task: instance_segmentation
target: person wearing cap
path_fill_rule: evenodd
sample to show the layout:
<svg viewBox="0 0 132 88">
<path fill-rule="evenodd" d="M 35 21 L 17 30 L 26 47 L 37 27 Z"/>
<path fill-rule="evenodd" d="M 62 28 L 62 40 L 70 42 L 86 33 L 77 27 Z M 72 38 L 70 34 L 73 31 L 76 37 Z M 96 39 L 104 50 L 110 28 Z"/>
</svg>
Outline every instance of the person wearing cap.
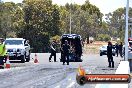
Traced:
<svg viewBox="0 0 132 88">
<path fill-rule="evenodd" d="M 4 61 L 3 61 L 6 54 L 6 51 L 5 44 L 3 44 L 3 40 L 0 40 L 0 69 L 4 69 Z"/>
<path fill-rule="evenodd" d="M 50 47 L 51 49 L 51 54 L 49 58 L 49 62 L 51 62 L 51 59 L 53 55 L 54 57 L 54 62 L 56 62 L 56 45 L 55 41 L 53 41 Z"/>
<path fill-rule="evenodd" d="M 111 42 L 108 42 L 107 51 L 108 63 L 109 63 L 108 67 L 109 67 L 112 68 L 110 67 L 114 68 L 114 64 L 112 52 L 112 47 L 113 47 Z"/>
<path fill-rule="evenodd" d="M 62 45 L 63 58 L 63 66 L 65 63 L 67 61 L 67 65 L 69 65 L 69 57 L 70 49 L 70 45 L 69 45 L 67 40 L 65 40 L 65 44 Z M 68 59 L 66 60 L 66 57 Z"/>
</svg>

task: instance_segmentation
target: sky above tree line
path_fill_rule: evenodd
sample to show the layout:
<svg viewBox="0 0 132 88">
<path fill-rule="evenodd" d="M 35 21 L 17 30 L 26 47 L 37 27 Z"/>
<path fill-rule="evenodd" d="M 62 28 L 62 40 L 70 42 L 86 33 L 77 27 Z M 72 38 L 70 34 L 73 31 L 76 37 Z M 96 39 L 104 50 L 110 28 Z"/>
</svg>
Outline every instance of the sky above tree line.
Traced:
<svg viewBox="0 0 132 88">
<path fill-rule="evenodd" d="M 126 4 L 127 0 L 89 0 L 91 4 L 96 5 L 100 10 L 103 14 L 108 14 L 106 13 L 112 12 L 117 9 L 121 7 L 126 7 Z M 52 0 L 53 4 L 64 5 L 67 3 L 76 3 L 81 5 L 85 3 L 86 0 Z M 24 0 L 3 0 L 1 1 L 7 2 L 11 1 L 16 3 L 20 3 Z M 132 0 L 129 0 L 129 6 L 132 7 Z"/>
</svg>

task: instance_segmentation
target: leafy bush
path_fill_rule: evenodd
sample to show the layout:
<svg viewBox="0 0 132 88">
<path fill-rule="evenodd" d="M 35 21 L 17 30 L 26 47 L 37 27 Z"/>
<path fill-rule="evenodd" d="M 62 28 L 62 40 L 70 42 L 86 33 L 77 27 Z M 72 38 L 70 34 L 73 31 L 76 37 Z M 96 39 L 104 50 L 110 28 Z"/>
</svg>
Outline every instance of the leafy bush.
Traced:
<svg viewBox="0 0 132 88">
<path fill-rule="evenodd" d="M 58 44 L 60 41 L 60 36 L 56 35 L 57 36 L 54 36 L 50 38 L 50 42 L 54 41 L 53 40 L 57 42 Z"/>
<path fill-rule="evenodd" d="M 111 39 L 111 37 L 107 34 L 98 34 L 97 40 L 102 41 L 110 41 Z"/>
</svg>

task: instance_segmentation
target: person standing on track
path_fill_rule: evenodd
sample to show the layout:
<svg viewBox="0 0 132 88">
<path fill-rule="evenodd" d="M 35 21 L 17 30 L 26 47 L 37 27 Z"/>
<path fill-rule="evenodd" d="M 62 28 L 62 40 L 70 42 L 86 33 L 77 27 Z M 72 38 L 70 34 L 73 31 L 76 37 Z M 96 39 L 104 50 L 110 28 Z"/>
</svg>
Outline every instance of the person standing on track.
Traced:
<svg viewBox="0 0 132 88">
<path fill-rule="evenodd" d="M 53 41 L 50 47 L 51 49 L 51 54 L 49 58 L 49 62 L 51 62 L 51 59 L 53 55 L 54 57 L 54 62 L 56 62 L 56 45 L 55 41 Z"/>
<path fill-rule="evenodd" d="M 119 46 L 117 42 L 115 46 L 116 50 L 116 56 L 118 57 L 119 50 Z"/>
<path fill-rule="evenodd" d="M 63 66 L 65 63 L 67 61 L 67 65 L 69 65 L 69 57 L 70 49 L 70 45 L 69 45 L 67 40 L 65 40 L 65 44 L 62 45 L 63 58 Z M 66 57 L 68 59 L 66 60 Z"/>
<path fill-rule="evenodd" d="M 3 44 L 3 40 L 0 39 L 0 69 L 4 69 L 4 61 L 3 61 L 5 57 L 4 58 L 6 51 L 5 44 Z"/>
<path fill-rule="evenodd" d="M 123 57 L 122 54 L 123 47 L 122 42 L 120 42 L 119 49 L 119 53 L 121 57 Z"/>
<path fill-rule="evenodd" d="M 107 66 L 111 68 L 111 64 L 113 69 L 114 68 L 114 64 L 112 52 L 112 43 L 110 42 L 108 42 L 107 51 L 108 63 L 110 64 Z"/>
</svg>

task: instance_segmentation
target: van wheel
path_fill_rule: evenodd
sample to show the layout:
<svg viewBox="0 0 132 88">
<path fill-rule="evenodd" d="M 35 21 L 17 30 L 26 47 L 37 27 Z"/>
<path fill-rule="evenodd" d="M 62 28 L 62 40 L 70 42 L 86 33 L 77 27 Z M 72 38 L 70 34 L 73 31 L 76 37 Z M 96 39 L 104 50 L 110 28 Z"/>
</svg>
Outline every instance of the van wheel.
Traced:
<svg viewBox="0 0 132 88">
<path fill-rule="evenodd" d="M 102 53 L 100 53 L 100 56 L 102 56 Z"/>
</svg>

